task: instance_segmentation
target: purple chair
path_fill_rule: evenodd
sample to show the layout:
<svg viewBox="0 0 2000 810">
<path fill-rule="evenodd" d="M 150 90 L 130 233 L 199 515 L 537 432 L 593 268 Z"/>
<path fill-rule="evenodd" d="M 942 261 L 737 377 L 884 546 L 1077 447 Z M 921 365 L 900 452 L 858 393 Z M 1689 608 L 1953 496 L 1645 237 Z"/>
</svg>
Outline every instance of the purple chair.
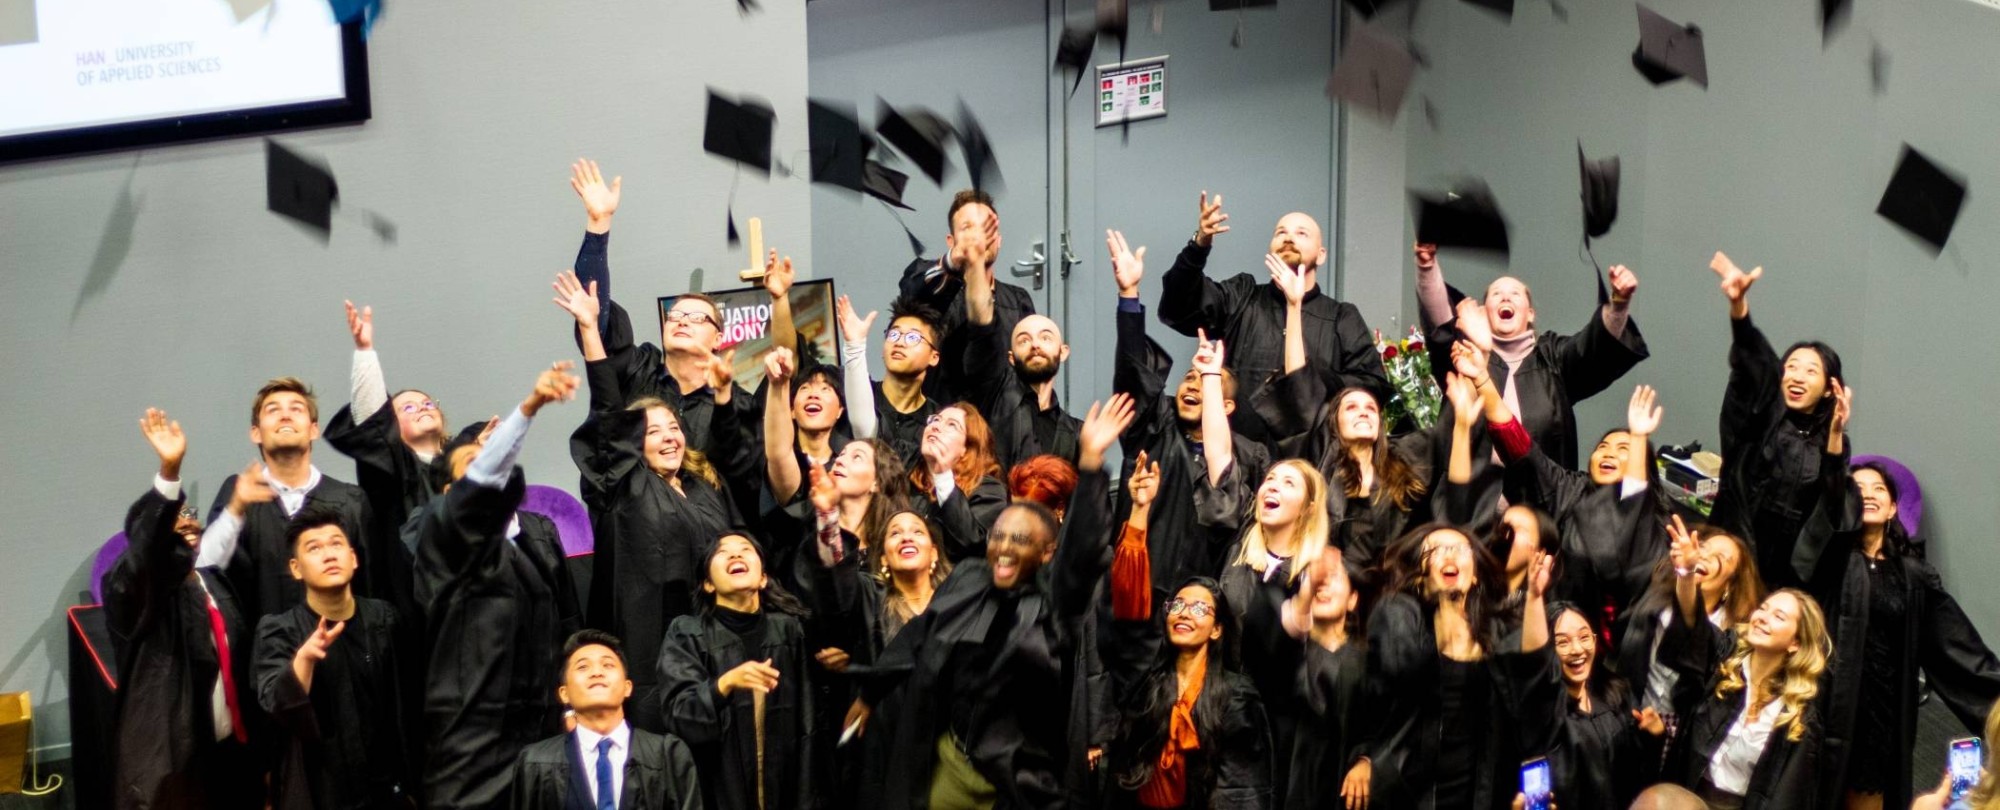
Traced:
<svg viewBox="0 0 2000 810">
<path fill-rule="evenodd" d="M 1917 537 L 1923 509 L 1921 488 L 1917 478 L 1909 468 L 1892 458 L 1879 455 L 1859 455 L 1851 459 L 1851 466 L 1870 464 L 1878 465 L 1886 471 L 1897 494 L 1898 520 L 1909 537 Z"/>
<path fill-rule="evenodd" d="M 571 557 L 593 554 L 594 550 L 594 538 L 587 509 L 575 497 L 558 488 L 544 485 L 528 485 L 520 510 L 542 515 L 550 519 L 556 526 L 565 554 Z"/>
<path fill-rule="evenodd" d="M 121 531 L 108 538 L 97 552 L 92 566 L 88 586 L 94 602 L 101 605 L 103 600 L 102 587 L 103 577 L 114 565 L 129 544 L 127 535 Z"/>
</svg>

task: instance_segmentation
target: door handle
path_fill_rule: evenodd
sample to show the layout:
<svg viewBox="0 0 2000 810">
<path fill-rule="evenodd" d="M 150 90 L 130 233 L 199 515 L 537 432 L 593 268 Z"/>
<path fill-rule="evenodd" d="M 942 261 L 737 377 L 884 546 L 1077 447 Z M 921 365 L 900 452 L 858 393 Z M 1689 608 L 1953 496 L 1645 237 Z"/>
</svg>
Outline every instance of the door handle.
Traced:
<svg viewBox="0 0 2000 810">
<path fill-rule="evenodd" d="M 1032 288 L 1038 291 L 1044 288 L 1047 265 L 1047 258 L 1044 240 L 1037 240 L 1032 243 L 1029 259 L 1015 261 L 1011 274 L 1016 277 L 1032 277 Z"/>
</svg>

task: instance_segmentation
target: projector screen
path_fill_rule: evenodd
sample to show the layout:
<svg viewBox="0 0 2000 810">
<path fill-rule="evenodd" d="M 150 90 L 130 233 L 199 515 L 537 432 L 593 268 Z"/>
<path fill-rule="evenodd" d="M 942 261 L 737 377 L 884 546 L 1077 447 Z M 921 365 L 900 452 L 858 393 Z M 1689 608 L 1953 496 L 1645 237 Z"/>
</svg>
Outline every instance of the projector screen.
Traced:
<svg viewBox="0 0 2000 810">
<path fill-rule="evenodd" d="M 369 112 L 365 55 L 359 23 L 339 24 L 326 0 L 0 0 L 0 161 L 128 147 L 367 119 Z"/>
</svg>

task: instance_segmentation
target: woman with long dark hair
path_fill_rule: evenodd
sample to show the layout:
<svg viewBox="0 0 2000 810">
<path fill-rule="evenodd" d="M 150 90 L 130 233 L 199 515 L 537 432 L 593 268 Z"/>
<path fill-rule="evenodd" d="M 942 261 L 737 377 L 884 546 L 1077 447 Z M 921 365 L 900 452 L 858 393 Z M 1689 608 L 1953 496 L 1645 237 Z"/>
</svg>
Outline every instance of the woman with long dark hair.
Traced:
<svg viewBox="0 0 2000 810">
<path fill-rule="evenodd" d="M 1807 810 L 1826 807 L 1818 772 L 1824 731 L 1821 720 L 1820 683 L 1832 650 L 1824 614 L 1810 595 L 1796 589 L 1783 588 L 1769 594 L 1745 622 L 1725 631 L 1702 619 L 1706 606 L 1697 569 L 1703 559 L 1700 537 L 1676 528 L 1670 552 L 1677 579 L 1675 617 L 1666 632 L 1661 651 L 1685 680 L 1706 684 L 1702 691 L 1686 690 L 1665 774 L 1701 796 L 1715 810 Z"/>
<path fill-rule="evenodd" d="M 765 574 L 762 549 L 747 534 L 726 534 L 705 548 L 704 607 L 698 614 L 676 618 L 667 630 L 658 662 L 661 682 L 660 697 L 668 731 L 688 742 L 700 773 L 712 777 L 701 781 L 706 807 L 716 810 L 756 810 L 806 807 L 813 799 L 812 688 L 802 606 Z"/>
<path fill-rule="evenodd" d="M 1558 602 L 1548 606 L 1554 650 L 1565 694 L 1559 705 L 1562 732 L 1552 756 L 1556 797 L 1564 804 L 1585 808 L 1619 808 L 1628 807 L 1643 787 L 1657 780 L 1666 726 L 1658 711 L 1640 706 L 1627 680 L 1600 665 L 1601 629 L 1587 610 L 1573 603 Z"/>
<path fill-rule="evenodd" d="M 1372 699 L 1384 718 L 1374 744 L 1372 806 L 1434 810 L 1501 807 L 1512 794 L 1518 762 L 1553 748 L 1558 687 L 1548 646 L 1549 630 L 1545 601 L 1554 559 L 1544 554 L 1535 561 L 1521 611 L 1520 644 L 1503 646 L 1500 618 L 1504 581 L 1498 560 L 1454 526 L 1433 523 L 1415 528 L 1394 544 L 1385 557 L 1385 595 L 1369 615 L 1368 654 Z"/>
<path fill-rule="evenodd" d="M 1729 356 L 1731 371 L 1719 420 L 1723 467 L 1711 522 L 1744 538 L 1755 549 L 1759 568 L 1773 588 L 1803 585 L 1791 564 L 1792 551 L 1807 517 L 1822 498 L 1821 458 L 1829 446 L 1833 414 L 1844 380 L 1840 356 L 1820 341 L 1799 341 L 1779 355 L 1750 318 L 1747 292 L 1762 275 L 1761 266 L 1746 273 L 1719 251 L 1710 263 L 1729 302 L 1733 340 Z M 1830 516 L 1836 529 L 1851 530 L 1859 516 L 1849 513 Z M 1847 453 L 1836 453 L 1844 467 Z"/>
<path fill-rule="evenodd" d="M 921 511 L 944 530 L 939 543 L 947 559 L 955 563 L 983 554 L 991 525 L 1008 503 L 1005 477 L 996 458 L 992 431 L 976 407 L 967 402 L 956 402 L 928 418 L 918 447 L 923 462 L 909 471 L 912 498 Z"/>
<path fill-rule="evenodd" d="M 1286 632 L 1305 645 L 1298 704 L 1273 707 L 1278 711 L 1299 713 L 1301 717 L 1290 752 L 1276 751 L 1278 757 L 1289 757 L 1289 782 L 1281 794 L 1285 810 L 1342 810 L 1367 804 L 1372 767 L 1365 743 L 1375 718 L 1364 701 L 1366 681 L 1366 648 L 1362 630 L 1366 623 L 1362 594 L 1368 584 L 1365 570 L 1332 550 L 1306 569 L 1301 588 L 1288 602 L 1284 619 Z"/>
<path fill-rule="evenodd" d="M 1822 503 L 1808 521 L 1792 560 L 1831 619 L 1834 651 L 1825 699 L 1826 739 L 1822 756 L 1825 798 L 1841 798 L 1849 810 L 1874 810 L 1909 806 L 1911 750 L 1916 732 L 1918 672 L 1923 671 L 1933 691 L 1970 731 L 1978 732 L 1985 710 L 2000 698 L 2000 664 L 1934 571 L 1915 550 L 1898 517 L 1898 491 L 1881 465 L 1863 464 L 1849 470 L 1839 462 L 1853 391 L 1844 388 L 1837 400 L 1823 471 Z M 1845 532 L 1834 528 L 1834 516 L 1859 511 L 1859 527 Z M 1858 497 L 1858 510 L 1843 501 Z"/>
</svg>

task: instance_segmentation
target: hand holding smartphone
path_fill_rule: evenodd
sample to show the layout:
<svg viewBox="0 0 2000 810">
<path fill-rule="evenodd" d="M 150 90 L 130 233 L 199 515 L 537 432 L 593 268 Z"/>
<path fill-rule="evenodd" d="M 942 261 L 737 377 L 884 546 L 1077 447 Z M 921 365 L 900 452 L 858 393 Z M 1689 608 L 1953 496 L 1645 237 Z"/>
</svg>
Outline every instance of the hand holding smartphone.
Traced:
<svg viewBox="0 0 2000 810">
<path fill-rule="evenodd" d="M 1947 801 L 1956 801 L 1966 796 L 1980 780 L 1983 763 L 1983 745 L 1980 738 L 1970 737 L 1952 741 L 1949 746 L 1948 757 L 1949 788 Z"/>
<path fill-rule="evenodd" d="M 1520 771 L 1520 790 L 1525 799 L 1524 810 L 1551 810 L 1553 797 L 1552 777 L 1550 765 L 1547 759 L 1539 757 L 1523 762 Z"/>
</svg>

